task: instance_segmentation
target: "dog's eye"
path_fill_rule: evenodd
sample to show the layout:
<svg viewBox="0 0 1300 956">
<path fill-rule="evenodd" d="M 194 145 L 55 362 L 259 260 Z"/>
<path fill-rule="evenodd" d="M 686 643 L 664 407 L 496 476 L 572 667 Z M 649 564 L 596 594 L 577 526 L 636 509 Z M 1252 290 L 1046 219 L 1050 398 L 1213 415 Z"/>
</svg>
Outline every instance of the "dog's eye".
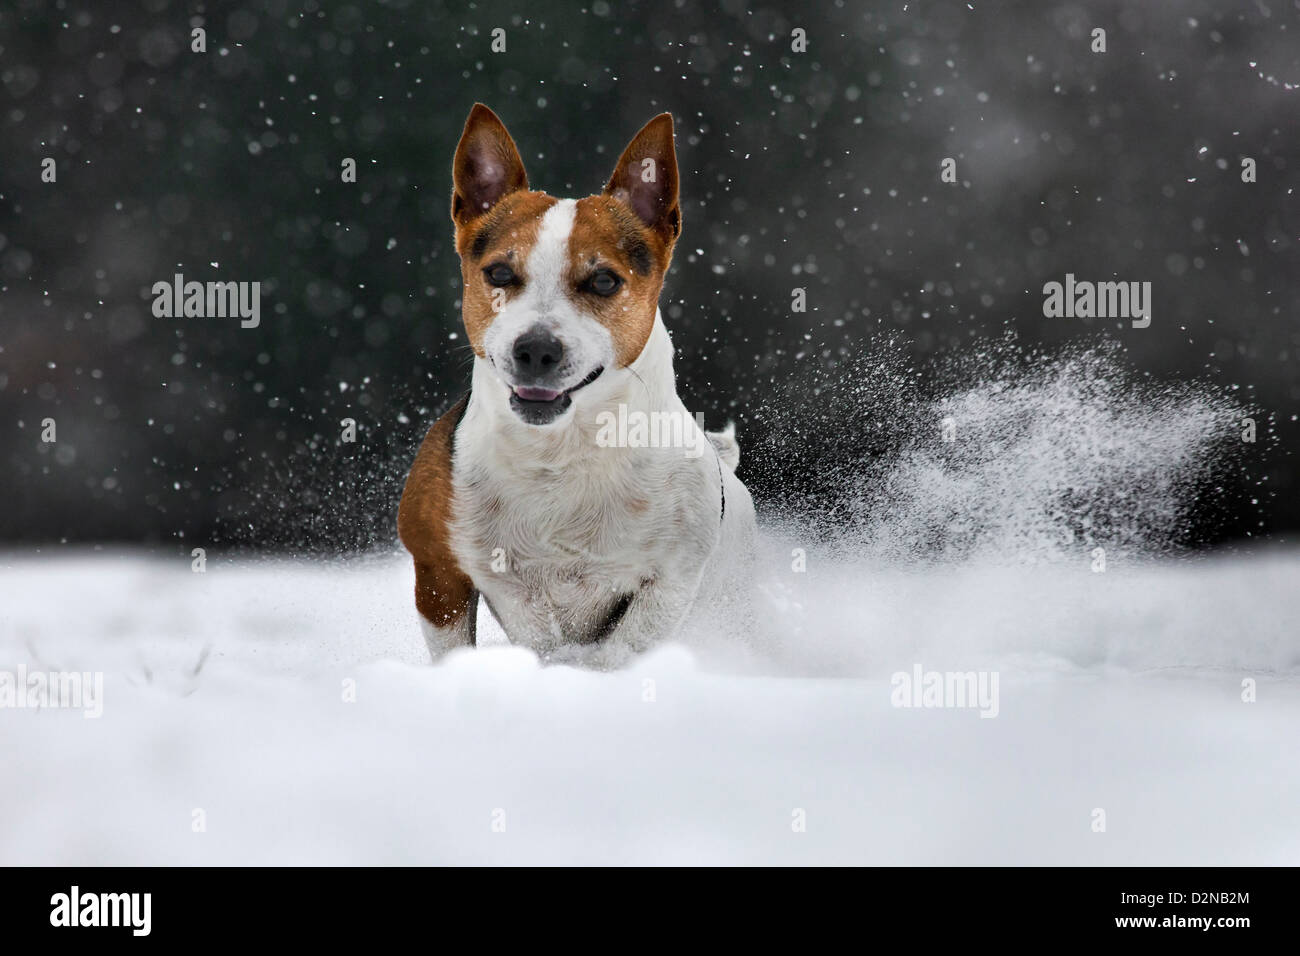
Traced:
<svg viewBox="0 0 1300 956">
<path fill-rule="evenodd" d="M 517 277 L 513 270 L 507 265 L 502 262 L 488 267 L 483 271 L 490 284 L 497 287 L 504 287 L 516 283 Z"/>
<path fill-rule="evenodd" d="M 585 290 L 604 297 L 614 294 L 622 285 L 622 279 L 611 271 L 602 270 L 593 274 L 586 282 L 584 286 Z"/>
</svg>

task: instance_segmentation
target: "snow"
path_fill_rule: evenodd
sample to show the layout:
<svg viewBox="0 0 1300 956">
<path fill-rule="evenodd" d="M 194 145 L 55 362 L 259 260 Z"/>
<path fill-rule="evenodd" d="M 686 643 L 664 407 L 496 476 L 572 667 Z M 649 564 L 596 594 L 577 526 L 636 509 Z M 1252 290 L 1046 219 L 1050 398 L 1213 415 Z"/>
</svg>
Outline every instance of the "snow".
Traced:
<svg viewBox="0 0 1300 956">
<path fill-rule="evenodd" d="M 809 549 L 807 571 L 765 581 L 766 633 L 691 635 L 610 673 L 542 663 L 483 622 L 483 645 L 429 666 L 413 614 L 409 561 L 389 552 L 349 561 L 238 559 L 210 551 L 205 573 L 191 572 L 190 556 L 107 550 L 0 556 L 0 667 L 104 672 L 103 715 L 95 720 L 74 709 L 0 709 L 0 864 L 660 864 L 721 863 L 996 864 L 1293 864 L 1300 859 L 1300 639 L 1300 554 L 1282 551 L 1177 561 L 1117 561 L 1095 574 L 1086 560 L 1002 567 L 979 558 L 905 570 Z M 891 706 L 891 674 L 923 669 L 997 672 L 998 716 L 984 720 L 976 709 L 908 709 Z M 1256 681 L 1256 702 L 1243 702 L 1243 679 Z M 1106 832 L 1093 832 L 1094 809 L 1105 810 Z M 791 543 L 769 527 L 772 553 Z"/>
</svg>

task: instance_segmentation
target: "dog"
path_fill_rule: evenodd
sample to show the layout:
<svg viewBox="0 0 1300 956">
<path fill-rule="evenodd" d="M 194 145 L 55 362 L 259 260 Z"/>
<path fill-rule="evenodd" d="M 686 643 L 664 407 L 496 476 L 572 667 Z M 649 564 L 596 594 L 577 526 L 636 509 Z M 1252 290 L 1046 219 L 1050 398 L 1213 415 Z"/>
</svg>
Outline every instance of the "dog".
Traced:
<svg viewBox="0 0 1300 956">
<path fill-rule="evenodd" d="M 668 112 L 651 119 L 628 144 L 602 193 L 580 199 L 558 199 L 531 188 L 515 142 L 494 112 L 478 103 L 468 117 L 453 160 L 452 218 L 462 269 L 464 326 L 473 355 L 472 388 L 426 434 L 410 470 L 399 505 L 397 531 L 415 564 L 415 602 L 432 659 L 475 643 L 479 596 L 512 643 L 530 647 L 544 659 L 564 659 L 564 649 L 604 647 L 611 662 L 677 634 L 697 611 L 732 620 L 742 612 L 756 525 L 751 495 L 735 473 L 741 452 L 732 428 L 706 434 L 676 393 L 672 343 L 657 304 L 681 225 L 673 120 Z M 654 441 L 647 422 L 672 439 Z"/>
</svg>

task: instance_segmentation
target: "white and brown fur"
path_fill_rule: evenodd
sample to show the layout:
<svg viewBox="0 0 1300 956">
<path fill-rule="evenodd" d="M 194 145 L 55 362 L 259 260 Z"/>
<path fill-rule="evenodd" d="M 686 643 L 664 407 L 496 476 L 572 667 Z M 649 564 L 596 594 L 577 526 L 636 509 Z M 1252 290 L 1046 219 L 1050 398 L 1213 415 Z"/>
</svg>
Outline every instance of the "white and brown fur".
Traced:
<svg viewBox="0 0 1300 956">
<path fill-rule="evenodd" d="M 474 106 L 454 158 L 452 211 L 464 282 L 463 317 L 474 359 L 471 391 L 430 429 L 411 469 L 399 508 L 398 531 L 415 564 L 415 599 L 432 657 L 474 643 L 480 594 L 510 640 L 552 658 L 576 647 L 606 646 L 633 652 L 676 633 L 694 610 L 742 609 L 755 516 L 749 492 L 734 474 L 740 451 L 731 431 L 710 434 L 695 458 L 678 448 L 601 447 L 596 440 L 600 412 L 635 411 L 679 414 L 692 439 L 701 439 L 676 390 L 672 344 L 656 304 L 681 226 L 672 120 L 668 113 L 652 119 L 629 143 L 603 193 L 574 201 L 531 190 L 514 141 L 491 109 Z M 520 385 L 520 370 L 543 368 L 518 344 L 534 333 L 559 344 L 545 380 L 563 395 L 549 404 L 521 401 L 520 395 L 550 394 Z M 599 295 L 590 290 L 596 272 L 610 273 L 620 282 L 614 294 Z M 510 273 L 516 278 L 502 289 L 493 282 Z"/>
</svg>

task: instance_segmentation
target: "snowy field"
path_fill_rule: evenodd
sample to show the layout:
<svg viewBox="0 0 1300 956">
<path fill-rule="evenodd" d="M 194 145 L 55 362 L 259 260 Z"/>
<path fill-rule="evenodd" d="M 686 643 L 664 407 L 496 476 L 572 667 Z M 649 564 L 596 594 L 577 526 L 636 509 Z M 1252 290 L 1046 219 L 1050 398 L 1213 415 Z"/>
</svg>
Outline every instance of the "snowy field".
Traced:
<svg viewBox="0 0 1300 956">
<path fill-rule="evenodd" d="M 615 673 L 545 665 L 482 623 L 483 647 L 428 665 L 413 614 L 409 562 L 390 553 L 346 562 L 228 560 L 211 552 L 205 574 L 192 573 L 188 556 L 84 550 L 0 557 L 0 670 L 103 672 L 102 717 L 71 709 L 0 709 L 0 864 L 765 864 L 1300 864 L 1300 555 L 1293 553 L 1113 565 L 1098 575 L 1085 562 L 1002 568 L 974 561 L 892 571 L 809 552 L 807 571 L 768 585 L 767 634 L 705 634 L 656 651 Z M 997 673 L 997 716 L 987 720 L 977 708 L 895 708 L 891 675 L 922 669 Z M 1255 703 L 1242 702 L 1245 678 L 1255 680 Z M 1105 832 L 1094 832 L 1095 809 L 1105 810 Z"/>
</svg>

